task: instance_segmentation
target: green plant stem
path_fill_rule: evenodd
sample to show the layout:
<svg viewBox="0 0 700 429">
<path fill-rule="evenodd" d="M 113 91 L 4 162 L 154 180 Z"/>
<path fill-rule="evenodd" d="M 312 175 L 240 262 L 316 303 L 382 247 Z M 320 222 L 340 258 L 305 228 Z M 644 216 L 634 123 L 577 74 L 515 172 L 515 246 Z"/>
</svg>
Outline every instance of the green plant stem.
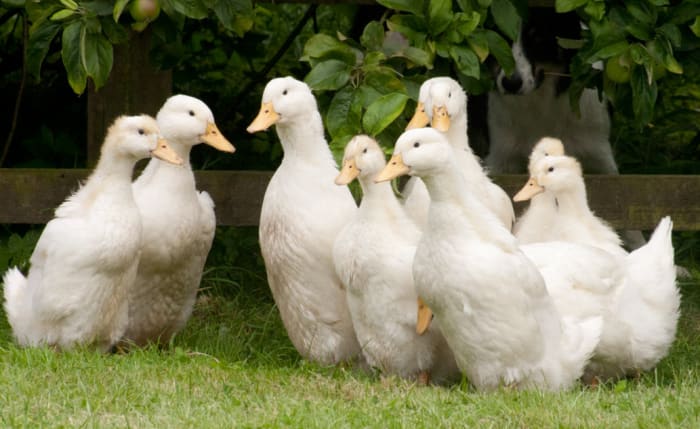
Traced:
<svg viewBox="0 0 700 429">
<path fill-rule="evenodd" d="M 236 104 L 242 96 L 247 96 L 252 88 L 252 87 L 266 79 L 267 75 L 277 63 L 290 47 L 294 40 L 300 33 L 310 18 L 315 17 L 315 13 L 318 6 L 317 4 L 311 4 L 307 9 L 303 16 L 277 51 L 269 61 L 265 65 L 262 70 L 253 73 L 254 77 L 238 95 L 234 99 L 234 104 Z"/>
<path fill-rule="evenodd" d="M 22 63 L 22 67 L 21 78 L 12 118 L 11 127 L 3 149 L 2 155 L 0 158 L 0 167 L 2 167 L 7 157 L 14 135 L 16 128 L 22 99 L 26 82 L 27 68 L 27 48 L 29 35 L 28 34 L 28 22 L 27 15 L 23 10 L 21 13 L 22 18 L 23 32 Z"/>
</svg>

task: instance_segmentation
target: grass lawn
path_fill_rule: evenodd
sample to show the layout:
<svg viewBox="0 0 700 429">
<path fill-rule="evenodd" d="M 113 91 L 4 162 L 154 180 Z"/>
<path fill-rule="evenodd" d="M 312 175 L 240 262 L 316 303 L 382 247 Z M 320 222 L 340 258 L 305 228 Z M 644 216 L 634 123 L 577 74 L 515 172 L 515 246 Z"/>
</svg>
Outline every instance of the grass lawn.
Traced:
<svg viewBox="0 0 700 429">
<path fill-rule="evenodd" d="M 488 394 L 477 394 L 466 382 L 450 387 L 420 387 L 406 381 L 363 373 L 348 367 L 322 367 L 301 360 L 289 342 L 265 284 L 258 274 L 231 275 L 236 269 L 208 268 L 203 285 L 205 290 L 185 331 L 165 350 L 152 348 L 123 355 L 101 355 L 84 350 L 58 354 L 46 349 L 19 349 L 13 344 L 4 314 L 0 315 L 0 427 L 283 427 L 326 428 L 349 427 L 502 427 L 537 428 L 545 427 L 640 428 L 700 427 L 700 271 L 695 264 L 692 280 L 680 281 L 683 294 L 682 318 L 673 351 L 656 369 L 637 380 L 625 380 L 592 389 L 581 386 L 562 394 L 504 391 Z"/>
</svg>

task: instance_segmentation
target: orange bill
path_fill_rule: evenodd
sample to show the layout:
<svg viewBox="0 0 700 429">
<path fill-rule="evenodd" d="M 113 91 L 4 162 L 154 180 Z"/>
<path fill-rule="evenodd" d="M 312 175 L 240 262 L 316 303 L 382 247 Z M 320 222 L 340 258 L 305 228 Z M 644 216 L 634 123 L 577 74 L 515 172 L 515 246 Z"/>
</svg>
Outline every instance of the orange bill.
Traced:
<svg viewBox="0 0 700 429">
<path fill-rule="evenodd" d="M 213 122 L 209 122 L 207 126 L 204 134 L 200 136 L 201 140 L 205 143 L 221 151 L 231 153 L 235 153 L 235 148 L 223 135 L 218 128 Z"/>
<path fill-rule="evenodd" d="M 423 102 L 419 102 L 416 107 L 415 113 L 410 121 L 406 127 L 406 130 L 408 130 L 416 128 L 420 128 L 424 127 L 429 124 L 430 120 L 425 112 L 425 107 Z"/>
<path fill-rule="evenodd" d="M 436 129 L 442 132 L 448 132 L 450 125 L 450 118 L 446 106 L 433 106 L 433 116 L 431 126 Z"/>
<path fill-rule="evenodd" d="M 375 177 L 374 181 L 377 183 L 390 180 L 397 177 L 407 174 L 410 170 L 410 168 L 404 164 L 401 154 L 397 153 L 398 154 L 394 154 L 382 171 Z"/>
<path fill-rule="evenodd" d="M 521 190 L 513 197 L 513 201 L 517 202 L 529 200 L 536 195 L 543 192 L 544 188 L 540 186 L 537 182 L 535 178 L 530 178 Z"/>
<path fill-rule="evenodd" d="M 272 125 L 276 123 L 280 119 L 279 114 L 275 110 L 271 102 L 267 102 L 262 104 L 261 108 L 258 114 L 251 124 L 248 126 L 247 130 L 249 133 L 253 133 L 266 130 Z"/>
<path fill-rule="evenodd" d="M 177 165 L 182 165 L 183 161 L 181 157 L 168 145 L 166 140 L 162 138 L 159 138 L 155 149 L 151 151 L 151 155 L 163 161 Z"/>
<path fill-rule="evenodd" d="M 344 160 L 342 168 L 340 173 L 335 180 L 335 184 L 340 185 L 346 185 L 352 182 L 359 174 L 359 170 L 356 165 L 354 158 L 348 160 Z"/>
</svg>

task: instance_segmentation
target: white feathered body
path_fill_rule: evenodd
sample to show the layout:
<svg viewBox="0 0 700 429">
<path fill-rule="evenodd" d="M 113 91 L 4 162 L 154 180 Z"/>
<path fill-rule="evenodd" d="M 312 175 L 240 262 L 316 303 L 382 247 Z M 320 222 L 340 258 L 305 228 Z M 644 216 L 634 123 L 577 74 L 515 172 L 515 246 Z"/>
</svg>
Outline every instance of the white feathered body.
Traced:
<svg viewBox="0 0 700 429">
<path fill-rule="evenodd" d="M 589 382 L 594 376 L 604 380 L 634 374 L 651 369 L 666 355 L 674 339 L 679 315 L 680 296 L 675 283 L 675 269 L 670 235 L 672 224 L 668 217 L 661 221 L 650 242 L 628 255 L 612 254 L 600 248 L 569 242 L 546 242 L 521 246 L 527 256 L 533 261 L 545 278 L 548 290 L 561 314 L 580 318 L 602 315 L 604 324 L 600 341 L 583 377 Z"/>
<path fill-rule="evenodd" d="M 354 332 L 343 286 L 335 271 L 332 254 L 334 241 L 341 229 L 353 219 L 357 207 L 348 189 L 333 184 L 338 171 L 329 149 L 322 136 L 322 130 L 314 127 L 315 122 L 300 127 L 276 125 L 281 140 L 301 141 L 314 147 L 302 153 L 286 149 L 283 161 L 272 177 L 264 196 L 260 218 L 259 239 L 270 288 L 291 341 L 303 357 L 326 364 L 336 363 L 353 357 L 361 351 Z"/>
<path fill-rule="evenodd" d="M 70 197 L 56 211 L 56 217 L 47 224 L 31 257 L 31 268 L 26 278 L 15 268 L 5 273 L 5 308 L 15 337 L 20 345 L 27 346 L 49 345 L 61 349 L 66 349 L 79 344 L 91 345 L 105 352 L 120 339 L 127 325 L 128 312 L 127 291 L 136 274 L 141 242 L 141 221 L 132 195 L 130 179 L 128 174 L 104 176 L 95 173 L 83 187 Z"/>
<path fill-rule="evenodd" d="M 485 207 L 472 197 L 457 203 L 449 198 L 437 200 L 432 190 L 428 229 L 419 244 L 414 263 L 414 276 L 418 293 L 433 311 L 460 367 L 478 389 L 489 390 L 505 385 L 521 388 L 535 387 L 552 390 L 567 389 L 579 378 L 598 341 L 602 322 L 599 317 L 583 319 L 560 317 L 537 269 L 522 252 L 508 232 Z M 444 180 L 433 188 L 445 188 Z"/>
<path fill-rule="evenodd" d="M 200 283 L 205 262 L 213 241 L 216 223 L 213 202 L 208 193 L 196 191 L 194 175 L 187 161 L 186 166 L 175 166 L 153 159 L 133 185 L 135 198 L 142 218 L 144 237 L 137 277 L 130 289 L 129 327 L 124 338 L 142 346 L 148 342 L 165 343 L 183 328 L 191 315 Z M 189 154 L 182 157 L 187 159 Z"/>
<path fill-rule="evenodd" d="M 460 375 L 453 356 L 436 322 L 422 335 L 416 334 L 417 306 L 417 297 L 412 274 L 412 266 L 417 243 L 420 237 L 420 231 L 409 218 L 393 193 L 388 183 L 372 185 L 372 189 L 366 192 L 356 218 L 337 237 L 334 250 L 336 269 L 347 288 L 348 303 L 359 342 L 367 362 L 384 373 L 395 374 L 408 379 L 414 379 L 423 371 L 429 371 L 432 379 L 437 383 L 456 379 Z"/>
</svg>

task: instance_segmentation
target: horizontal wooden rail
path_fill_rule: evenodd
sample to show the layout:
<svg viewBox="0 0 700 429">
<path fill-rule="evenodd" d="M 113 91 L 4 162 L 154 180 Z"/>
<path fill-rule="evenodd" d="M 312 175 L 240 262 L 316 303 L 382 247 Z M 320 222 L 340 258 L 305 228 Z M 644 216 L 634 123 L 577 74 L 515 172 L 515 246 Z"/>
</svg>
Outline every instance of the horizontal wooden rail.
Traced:
<svg viewBox="0 0 700 429">
<path fill-rule="evenodd" d="M 675 230 L 700 230 L 700 175 L 630 175 L 612 176 L 586 176 L 589 200 L 594 211 L 617 228 L 651 230 L 662 216 L 672 215 Z M 0 223 L 7 224 L 22 223 L 31 224 L 46 223 L 53 215 L 53 209 L 64 200 L 69 193 L 77 188 L 79 181 L 87 177 L 89 171 L 82 169 L 0 169 Z M 209 191 L 216 204 L 217 221 L 221 225 L 249 226 L 257 225 L 264 191 L 273 172 L 249 171 L 196 171 L 197 189 Z M 525 182 L 526 177 L 518 175 L 495 176 L 495 181 L 505 189 L 509 195 L 514 195 Z M 526 207 L 525 203 L 516 205 L 516 209 L 521 210 Z"/>
</svg>

